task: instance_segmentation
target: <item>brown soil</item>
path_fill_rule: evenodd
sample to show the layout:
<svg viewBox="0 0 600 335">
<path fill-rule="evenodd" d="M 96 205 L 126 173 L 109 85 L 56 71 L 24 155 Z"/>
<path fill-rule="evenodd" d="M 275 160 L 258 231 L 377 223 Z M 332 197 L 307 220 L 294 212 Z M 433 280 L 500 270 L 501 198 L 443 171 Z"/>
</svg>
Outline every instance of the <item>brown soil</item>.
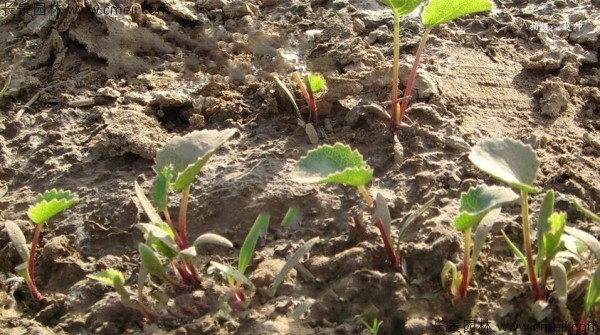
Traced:
<svg viewBox="0 0 600 335">
<path fill-rule="evenodd" d="M 14 220 L 29 239 L 34 230 L 25 213 L 38 193 L 57 187 L 77 192 L 81 202 L 50 222 L 42 234 L 36 268 L 37 284 L 45 299 L 35 304 L 25 286 L 13 281 L 1 294 L 0 334 L 163 334 L 362 334 L 361 320 L 383 319 L 381 334 L 434 334 L 434 324 L 448 324 L 452 321 L 475 320 L 536 323 L 527 306 L 531 299 L 528 286 L 510 284 L 522 281 L 522 268 L 501 238 L 501 226 L 514 241 L 520 241 L 519 208 L 505 209 L 480 258 L 467 300 L 456 303 L 440 283 L 439 275 L 445 260 L 461 263 L 463 239 L 452 227 L 460 193 L 481 182 L 494 183 L 467 160 L 468 148 L 484 138 L 509 137 L 532 145 L 541 161 L 537 186 L 558 191 L 556 209 L 567 212 L 570 224 L 598 236 L 600 231 L 569 204 L 577 196 L 594 212 L 600 212 L 600 69 L 598 59 L 600 44 L 600 2 L 566 0 L 546 1 L 496 0 L 493 13 L 471 16 L 433 30 L 419 70 L 415 97 L 406 122 L 391 141 L 382 107 L 388 109 L 392 58 L 391 12 L 373 0 L 207 0 L 193 1 L 143 0 L 143 9 L 158 8 L 169 13 L 130 15 L 95 15 L 89 12 L 33 16 L 25 9 L 0 19 L 0 81 L 12 74 L 10 89 L 0 103 L 0 181 L 9 191 L 0 201 L 0 221 Z M 147 220 L 132 190 L 136 180 L 148 191 L 155 175 L 152 169 L 155 152 L 171 137 L 199 129 L 221 129 L 237 127 L 241 134 L 229 142 L 208 162 L 191 190 L 189 237 L 212 231 L 233 240 L 235 249 L 204 248 L 196 261 L 204 279 L 200 289 L 176 300 L 169 317 L 149 322 L 121 305 L 115 293 L 85 275 L 114 266 L 128 276 L 127 284 L 135 288 L 139 264 L 137 246 L 144 238 L 134 225 Z M 375 172 L 368 192 L 387 197 L 393 218 L 402 218 L 434 196 L 434 206 L 409 232 L 402 247 L 407 272 L 398 274 L 388 263 L 376 227 L 369 225 L 365 237 L 354 234 L 351 216 L 358 213 L 366 220 L 370 216 L 357 191 L 348 187 L 303 185 L 289 179 L 293 164 L 314 146 L 298 126 L 290 105 L 274 83 L 270 74 L 277 73 L 293 89 L 290 73 L 298 67 L 324 74 L 329 90 L 322 96 L 320 121 L 327 136 L 321 143 L 343 142 L 360 151 Z M 256 215 L 267 210 L 273 219 L 267 235 L 259 244 L 249 272 L 258 289 L 247 310 L 219 311 L 218 297 L 228 290 L 222 277 L 205 273 L 210 260 L 233 262 Z M 294 272 L 272 299 L 263 292 L 285 260 L 298 246 L 316 236 L 321 238 L 303 264 L 306 271 Z M 404 86 L 422 29 L 417 15 L 402 19 L 401 75 Z M 21 260 L 0 223 L 0 275 L 9 279 Z M 551 296 L 548 320 L 567 322 L 581 313 L 581 289 L 569 297 L 570 316 L 559 310 Z M 299 206 L 303 219 L 290 230 L 278 225 L 291 205 Z M 184 317 L 176 311 L 189 304 L 188 298 L 208 304 L 212 311 Z M 87 8 L 108 6 L 108 0 L 60 1 L 59 8 Z M 532 198 L 534 219 L 542 196 Z M 173 216 L 177 214 L 178 199 L 172 199 Z M 128 0 L 114 2 L 127 7 Z"/>
</svg>

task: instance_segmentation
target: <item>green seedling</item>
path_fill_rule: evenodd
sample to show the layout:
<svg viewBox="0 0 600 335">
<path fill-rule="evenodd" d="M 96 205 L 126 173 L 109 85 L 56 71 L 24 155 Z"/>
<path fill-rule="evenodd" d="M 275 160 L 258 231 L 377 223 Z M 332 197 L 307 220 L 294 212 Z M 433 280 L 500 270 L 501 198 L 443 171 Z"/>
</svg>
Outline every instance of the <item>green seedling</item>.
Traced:
<svg viewBox="0 0 600 335">
<path fill-rule="evenodd" d="M 524 262 L 527 268 L 530 283 L 535 301 L 543 299 L 543 292 L 538 282 L 538 276 L 533 258 L 530 231 L 529 206 L 528 195 L 540 192 L 533 184 L 539 167 L 539 161 L 531 146 L 509 139 L 492 139 L 483 141 L 472 149 L 469 158 L 478 168 L 491 176 L 520 191 L 522 225 L 523 233 L 523 247 L 526 253 L 520 253 L 514 244 L 505 237 L 513 250 Z M 548 252 L 546 259 L 538 266 L 538 270 L 544 271 L 544 276 L 550 260 L 555 252 L 554 250 L 557 246 L 555 242 L 560 240 L 562 232 L 558 227 L 551 228 L 544 221 L 541 226 L 541 235 L 547 234 L 548 246 L 541 245 L 542 249 Z M 552 210 L 549 204 L 545 204 L 541 215 L 542 221 Z M 548 198 L 553 200 L 553 194 L 549 193 Z M 555 225 L 559 225 L 558 218 Z M 546 269 L 542 269 L 545 265 Z"/>
<path fill-rule="evenodd" d="M 373 199 L 368 193 L 365 186 L 370 180 L 373 174 L 373 170 L 365 163 L 361 154 L 357 151 L 352 149 L 348 146 L 337 142 L 335 145 L 324 145 L 310 151 L 298 161 L 292 173 L 292 179 L 298 182 L 315 184 L 334 183 L 357 187 L 369 208 L 373 208 Z"/>
<path fill-rule="evenodd" d="M 5 224 L 8 234 L 24 263 L 15 268 L 19 275 L 25 279 L 32 296 L 36 301 L 40 301 L 41 295 L 37 288 L 35 283 L 34 264 L 36 250 L 38 245 L 41 232 L 46 222 L 53 217 L 70 207 L 78 201 L 77 196 L 67 191 L 53 189 L 44 193 L 40 194 L 36 197 L 36 203 L 29 208 L 28 216 L 35 225 L 35 229 L 30 248 L 28 247 L 23 233 L 19 227 L 13 221 L 7 221 Z"/>
<path fill-rule="evenodd" d="M 465 193 L 461 194 L 459 214 L 455 219 L 453 224 L 455 229 L 463 233 L 465 237 L 465 243 L 464 258 L 460 275 L 455 265 L 451 262 L 447 261 L 441 273 L 442 283 L 445 286 L 447 274 L 451 273 L 451 292 L 457 298 L 462 298 L 466 297 L 469 282 L 472 277 L 481 250 L 486 237 L 499 214 L 501 206 L 518 200 L 520 197 L 509 188 L 493 186 L 483 185 L 471 188 Z M 472 239 L 472 230 L 477 225 L 474 241 Z M 473 241 L 473 249 L 471 252 L 471 245 Z"/>
<path fill-rule="evenodd" d="M 245 273 L 251 262 L 257 242 L 262 233 L 268 229 L 270 219 L 270 215 L 261 212 L 254 223 L 245 239 L 239 254 L 238 261 L 238 267 L 236 269 L 228 265 L 221 264 L 217 262 L 211 262 L 208 272 L 213 273 L 216 269 L 225 275 L 231 290 L 231 295 L 228 300 L 234 304 L 243 305 L 247 302 L 249 303 L 248 298 L 241 285 L 249 287 L 253 293 L 255 288 L 251 281 L 246 277 Z"/>
<path fill-rule="evenodd" d="M 152 191 L 152 204 L 146 197 L 139 184 L 135 183 L 136 194 L 151 223 L 136 225 L 145 235 L 147 247 L 158 252 L 170 260 L 185 284 L 194 285 L 200 282 L 199 276 L 191 260 L 196 254 L 196 247 L 203 243 L 212 243 L 227 246 L 233 245 L 226 239 L 214 234 L 206 234 L 196 239 L 193 246 L 188 246 L 187 225 L 187 210 L 192 183 L 203 167 L 216 151 L 220 147 L 238 131 L 234 129 L 194 131 L 182 137 L 175 137 L 166 143 L 164 147 L 157 152 L 155 170 L 157 174 Z M 170 190 L 181 194 L 178 221 L 177 227 L 171 218 L 168 208 Z M 163 214 L 164 220 L 160 217 L 159 213 Z"/>
<path fill-rule="evenodd" d="M 576 200 L 573 202 L 576 208 L 576 209 L 596 223 L 600 223 L 600 216 L 595 214 L 591 211 L 582 205 L 580 201 L 578 200 Z"/>
<path fill-rule="evenodd" d="M 299 222 L 300 218 L 300 211 L 298 207 L 293 206 L 289 208 L 284 217 L 282 220 L 281 225 L 283 227 L 288 228 L 293 224 L 296 222 Z"/>
<path fill-rule="evenodd" d="M 124 284 L 125 282 L 123 274 L 119 271 L 114 269 L 108 269 L 86 276 L 89 278 L 97 281 L 105 285 L 113 287 L 118 294 L 123 305 L 138 311 L 145 317 L 149 319 L 153 319 L 158 315 L 149 308 L 141 303 L 141 301 L 137 302 L 132 301 L 131 296 Z"/>
<path fill-rule="evenodd" d="M 590 314 L 595 311 L 600 302 L 600 267 L 598 267 L 594 273 L 588 287 L 586 295 L 584 302 L 583 311 L 578 324 L 584 327 L 579 328 L 584 329 L 587 322 L 587 319 Z"/>
<path fill-rule="evenodd" d="M 11 78 L 11 76 L 10 73 L 6 80 L 3 87 L 0 91 L 0 99 L 2 99 L 8 90 L 10 86 Z"/>
<path fill-rule="evenodd" d="M 298 72 L 293 73 L 293 77 L 297 84 L 310 110 L 309 119 L 308 123 L 315 125 L 317 124 L 317 107 L 314 95 L 320 92 L 326 88 L 326 84 L 325 80 L 323 76 L 319 74 L 309 74 L 304 77 L 304 80 Z"/>
<path fill-rule="evenodd" d="M 402 266 L 400 249 L 403 238 L 409 227 L 422 215 L 431 207 L 435 199 L 433 198 L 428 201 L 416 211 L 407 217 L 402 223 L 398 235 L 395 245 L 391 233 L 391 228 L 394 223 L 391 218 L 385 198 L 379 193 L 376 198 L 376 204 L 373 219 L 380 232 L 388 259 L 395 269 L 402 272 Z"/>
<path fill-rule="evenodd" d="M 298 106 L 292 93 L 291 92 L 284 83 L 280 80 L 278 76 L 274 75 L 273 74 L 273 78 L 278 87 L 282 90 L 292 105 L 296 114 L 297 119 L 303 123 L 302 118 L 300 110 Z"/>
<path fill-rule="evenodd" d="M 368 322 L 364 320 L 360 320 L 365 327 L 369 334 L 373 335 L 377 335 L 382 324 L 383 324 L 383 320 L 380 321 L 376 316 L 372 321 L 371 323 Z"/>
<path fill-rule="evenodd" d="M 421 3 L 421 0 L 381 0 L 379 1 L 391 8 L 394 17 L 393 34 L 393 58 L 392 81 L 391 106 L 391 122 L 390 127 L 394 130 L 396 127 L 396 122 L 400 106 L 398 98 L 399 96 L 398 90 L 399 86 L 399 53 L 400 17 L 407 14 L 408 14 L 415 10 Z"/>
<path fill-rule="evenodd" d="M 489 11 L 494 7 L 489 0 L 430 0 L 428 4 L 424 7 L 421 17 L 425 30 L 420 41 L 415 57 L 414 61 L 404 94 L 404 98 L 410 97 L 413 89 L 417 71 L 420 61 L 422 55 L 429 35 L 434 28 L 440 25 L 466 15 L 480 12 Z M 392 131 L 397 125 L 401 124 L 407 109 L 409 100 L 405 98 L 402 102 L 399 113 L 392 114 L 391 123 Z"/>
</svg>

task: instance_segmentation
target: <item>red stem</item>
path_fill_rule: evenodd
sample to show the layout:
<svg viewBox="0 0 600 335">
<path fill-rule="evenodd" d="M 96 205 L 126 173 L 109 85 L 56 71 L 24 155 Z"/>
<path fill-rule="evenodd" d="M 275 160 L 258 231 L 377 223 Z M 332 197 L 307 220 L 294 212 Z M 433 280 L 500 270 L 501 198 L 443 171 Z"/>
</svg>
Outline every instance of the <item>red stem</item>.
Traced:
<svg viewBox="0 0 600 335">
<path fill-rule="evenodd" d="M 35 282 L 34 265 L 35 255 L 41 231 L 43 225 L 37 224 L 35 229 L 31 247 L 29 260 L 28 267 L 28 271 L 30 279 L 30 284 L 28 283 L 32 296 L 36 301 L 40 301 L 41 295 L 37 289 Z"/>
<path fill-rule="evenodd" d="M 364 228 L 362 224 L 358 215 L 357 215 L 353 217 L 353 219 L 354 225 L 356 230 L 363 230 Z"/>
<path fill-rule="evenodd" d="M 190 186 L 183 189 L 182 196 L 180 205 L 179 220 L 179 230 L 181 242 L 183 244 L 179 247 L 183 249 L 187 248 L 187 234 L 186 230 L 187 210 L 188 202 L 189 200 Z"/>
<path fill-rule="evenodd" d="M 465 232 L 466 238 L 465 245 L 464 258 L 460 290 L 459 291 L 460 297 L 466 297 L 468 287 L 469 279 L 469 267 L 470 257 L 471 227 Z"/>
<path fill-rule="evenodd" d="M 394 254 L 393 248 L 389 241 L 389 239 L 385 231 L 381 218 L 378 218 L 376 224 L 380 231 L 388 258 L 388 259 L 395 269 L 399 269 L 400 267 L 399 260 L 395 253 Z"/>
<path fill-rule="evenodd" d="M 316 104 L 312 96 L 312 91 L 309 90 L 302 79 L 299 73 L 295 72 L 293 76 L 298 85 L 301 92 L 310 109 L 309 122 L 310 123 L 316 124 L 317 120 L 317 109 Z"/>
<path fill-rule="evenodd" d="M 412 93 L 416 76 L 417 71 L 422 53 L 423 53 L 428 37 L 433 27 L 427 27 L 421 39 L 415 58 L 407 84 L 407 86 L 404 92 L 404 97 L 409 97 Z M 401 124 L 408 106 L 409 98 L 402 101 L 400 110 L 400 114 L 398 115 L 397 124 Z"/>
<path fill-rule="evenodd" d="M 172 231 L 175 237 L 176 244 L 182 249 L 186 248 L 185 247 L 183 241 L 180 236 L 178 232 L 175 228 L 173 224 L 169 213 L 168 210 L 164 210 L 163 213 L 165 217 L 167 224 Z"/>
</svg>

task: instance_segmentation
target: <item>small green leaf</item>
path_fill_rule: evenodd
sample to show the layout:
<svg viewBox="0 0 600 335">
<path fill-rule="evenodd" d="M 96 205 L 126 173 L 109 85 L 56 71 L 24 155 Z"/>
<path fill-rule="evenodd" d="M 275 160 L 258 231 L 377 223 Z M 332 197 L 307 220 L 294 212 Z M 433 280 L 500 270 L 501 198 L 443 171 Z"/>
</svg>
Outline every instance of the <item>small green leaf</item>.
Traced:
<svg viewBox="0 0 600 335">
<path fill-rule="evenodd" d="M 208 270 L 208 273 L 211 274 L 216 270 L 224 274 L 228 277 L 233 279 L 235 281 L 243 284 L 249 287 L 254 288 L 254 286 L 250 280 L 244 275 L 234 268 L 228 265 L 226 265 L 213 261 L 209 262 L 211 264 Z"/>
<path fill-rule="evenodd" d="M 476 187 L 471 187 L 466 193 L 462 193 L 460 201 L 461 204 L 460 209 L 461 213 L 454 219 L 454 226 L 457 230 L 462 231 L 472 227 L 480 222 L 486 214 L 488 212 L 493 209 L 518 200 L 519 196 L 509 188 L 494 186 L 480 185 Z"/>
<path fill-rule="evenodd" d="M 422 22 L 427 27 L 434 27 L 444 23 L 446 23 L 465 15 L 486 11 L 490 11 L 493 7 L 492 3 L 488 0 L 430 0 L 428 4 L 424 9 L 422 15 Z"/>
<path fill-rule="evenodd" d="M 421 0 L 378 0 L 382 3 L 390 7 L 395 14 L 401 16 L 409 13 L 416 9 L 421 3 Z"/>
<path fill-rule="evenodd" d="M 522 262 L 526 267 L 527 265 L 527 263 L 526 259 L 524 255 L 518 248 L 510 239 L 504 232 L 502 229 L 501 232 L 505 240 L 513 252 Z"/>
<path fill-rule="evenodd" d="M 150 245 L 160 253 L 170 259 L 175 258 L 180 252 L 179 248 L 174 239 L 174 234 L 168 225 L 163 223 L 157 224 L 136 224 L 135 226 L 143 232 L 147 244 Z"/>
<path fill-rule="evenodd" d="M 75 195 L 67 191 L 52 189 L 36 197 L 36 204 L 29 208 L 28 215 L 31 220 L 38 225 L 42 225 L 51 218 L 76 203 L 78 199 Z"/>
<path fill-rule="evenodd" d="M 172 166 L 172 186 L 175 191 L 180 191 L 188 187 L 192 182 L 201 169 L 208 161 L 215 151 L 236 133 L 237 129 L 226 129 L 221 131 L 215 130 L 209 130 L 195 131 L 182 137 L 175 137 L 166 143 L 164 147 L 157 152 L 155 171 L 162 171 L 167 167 Z"/>
<path fill-rule="evenodd" d="M 275 82 L 278 86 L 284 93 L 292 105 L 296 113 L 297 118 L 300 120 L 302 119 L 301 115 L 300 110 L 295 100 L 293 95 L 289 90 L 285 84 L 275 75 L 273 75 L 273 78 Z"/>
<path fill-rule="evenodd" d="M 161 212 L 167 210 L 169 201 L 168 198 L 170 185 L 171 175 L 171 171 L 170 167 L 164 167 L 161 171 L 157 172 L 157 176 L 153 187 L 152 194 L 152 198 L 155 205 L 157 209 Z"/>
<path fill-rule="evenodd" d="M 587 293 L 584 302 L 584 312 L 588 314 L 591 313 L 594 308 L 598 303 L 600 299 L 600 267 L 597 268 L 588 287 Z"/>
<path fill-rule="evenodd" d="M 109 269 L 100 271 L 86 276 L 89 278 L 95 280 L 103 284 L 108 286 L 115 287 L 115 279 L 117 282 L 117 287 L 119 283 L 123 284 L 125 280 L 123 275 L 120 271 L 113 269 Z"/>
<path fill-rule="evenodd" d="M 544 255 L 548 256 L 554 253 L 561 240 L 565 228 L 566 220 L 566 213 L 553 213 L 548 220 L 549 225 L 548 230 L 543 236 L 544 249 Z"/>
<path fill-rule="evenodd" d="M 292 256 L 288 260 L 284 266 L 280 271 L 269 288 L 269 296 L 274 297 L 280 284 L 283 282 L 290 272 L 310 250 L 313 246 L 313 245 L 319 241 L 319 237 L 315 237 L 304 244 L 296 250 Z"/>
<path fill-rule="evenodd" d="M 338 183 L 353 186 L 364 186 L 371 179 L 373 172 L 371 168 L 367 166 L 359 152 L 341 143 L 338 143 L 333 146 L 329 145 L 324 145 L 310 151 L 304 157 L 300 159 L 292 173 L 292 177 L 295 181 L 305 183 Z"/>
<path fill-rule="evenodd" d="M 163 222 L 160 216 L 145 195 L 143 190 L 137 181 L 134 182 L 134 187 L 136 195 L 144 211 L 150 220 L 151 223 L 157 224 Z"/>
<path fill-rule="evenodd" d="M 294 206 L 289 208 L 281 223 L 281 226 L 286 228 L 292 225 L 293 223 L 298 221 L 299 213 L 299 208 Z"/>
<path fill-rule="evenodd" d="M 167 277 L 166 271 L 163 265 L 158 257 L 151 248 L 147 245 L 143 243 L 139 243 L 139 251 L 142 264 L 150 274 L 158 277 L 163 278 Z"/>
<path fill-rule="evenodd" d="M 307 78 L 308 81 L 311 89 L 313 93 L 317 93 L 321 91 L 326 88 L 326 82 L 324 77 L 320 74 L 313 73 L 308 75 Z"/>
<path fill-rule="evenodd" d="M 30 250 L 23 233 L 17 224 L 11 221 L 5 221 L 5 227 L 7 232 L 15 248 L 21 257 L 24 263 L 28 263 L 30 255 Z"/>
<path fill-rule="evenodd" d="M 540 261 L 544 259 L 546 255 L 546 249 L 544 246 L 544 236 L 550 229 L 549 221 L 548 220 L 554 211 L 554 202 L 555 196 L 553 190 L 549 190 L 546 194 L 542 202 L 539 214 L 537 229 L 538 251 L 538 256 L 536 259 L 536 270 L 539 274 L 540 268 L 539 270 Z"/>
<path fill-rule="evenodd" d="M 598 223 L 600 223 L 600 216 L 597 215 L 592 212 L 588 209 L 583 206 L 579 200 L 575 200 L 574 203 L 576 209 L 592 220 Z"/>
<path fill-rule="evenodd" d="M 510 139 L 490 139 L 484 141 L 472 148 L 469 158 L 474 165 L 491 176 L 513 187 L 525 192 L 534 194 L 540 192 L 533 185 L 539 166 L 539 161 L 534 151 L 530 145 L 526 145 L 521 142 Z"/>
<path fill-rule="evenodd" d="M 243 275 L 250 264 L 251 259 L 259 237 L 262 231 L 266 230 L 268 227 L 270 219 L 270 214 L 261 213 L 257 218 L 254 223 L 249 232 L 244 242 L 240 251 L 238 265 L 238 271 Z"/>
</svg>

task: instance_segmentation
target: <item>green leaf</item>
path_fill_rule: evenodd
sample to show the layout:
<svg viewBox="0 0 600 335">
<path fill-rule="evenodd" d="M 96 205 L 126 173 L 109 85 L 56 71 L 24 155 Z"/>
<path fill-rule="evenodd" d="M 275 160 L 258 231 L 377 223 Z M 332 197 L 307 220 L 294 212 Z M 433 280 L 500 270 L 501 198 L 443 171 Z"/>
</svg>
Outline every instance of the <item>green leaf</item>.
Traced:
<svg viewBox="0 0 600 335">
<path fill-rule="evenodd" d="M 600 242 L 592 235 L 582 230 L 572 227 L 565 227 L 565 232 L 570 235 L 571 235 L 581 241 L 587 245 L 597 259 L 600 259 Z"/>
<path fill-rule="evenodd" d="M 147 244 L 150 245 L 160 253 L 169 259 L 173 259 L 179 254 L 180 250 L 174 239 L 174 234 L 168 225 L 163 223 L 157 224 L 136 224 L 135 226 L 143 232 Z"/>
<path fill-rule="evenodd" d="M 215 151 L 238 131 L 235 129 L 226 129 L 224 130 L 209 130 L 195 131 L 182 137 L 177 136 L 168 141 L 162 149 L 157 152 L 155 171 L 163 171 L 166 167 L 171 167 L 172 171 L 172 186 L 175 191 L 180 191 L 188 187 L 192 182 L 201 169 L 208 161 Z"/>
<path fill-rule="evenodd" d="M 490 139 L 484 141 L 472 148 L 469 158 L 474 165 L 491 176 L 513 187 L 525 192 L 534 194 L 540 192 L 533 185 L 539 166 L 538 158 L 530 145 L 526 145 L 521 142 L 510 139 Z"/>
<path fill-rule="evenodd" d="M 553 190 L 551 190 L 546 193 L 541 205 L 537 227 L 538 252 L 538 256 L 536 260 L 536 269 L 539 274 L 539 262 L 545 258 L 546 254 L 546 249 L 544 246 L 544 236 L 550 229 L 550 225 L 548 220 L 554 211 L 554 202 L 555 196 Z"/>
<path fill-rule="evenodd" d="M 549 225 L 548 230 L 543 236 L 544 249 L 544 255 L 548 256 L 554 253 L 561 240 L 565 228 L 566 220 L 566 213 L 553 213 L 550 217 L 548 221 Z"/>
<path fill-rule="evenodd" d="M 501 232 L 505 240 L 513 252 L 522 262 L 526 267 L 527 265 L 527 263 L 526 259 L 524 255 L 518 248 L 510 239 L 504 232 L 502 229 Z"/>
<path fill-rule="evenodd" d="M 502 209 L 499 207 L 489 211 L 482 219 L 476 229 L 475 234 L 474 232 L 473 247 L 471 261 L 469 265 L 469 273 L 471 277 L 475 270 L 476 264 L 478 260 L 479 255 L 485 241 L 487 235 L 493 226 Z"/>
<path fill-rule="evenodd" d="M 170 185 L 171 175 L 171 171 L 170 167 L 164 167 L 157 175 L 153 188 L 152 193 L 152 198 L 155 205 L 158 211 L 162 212 L 168 209 L 168 198 Z"/>
<path fill-rule="evenodd" d="M 280 271 L 269 288 L 269 296 L 271 297 L 275 296 L 277 290 L 280 284 L 283 282 L 290 272 L 310 250 L 313 246 L 313 245 L 319 241 L 319 237 L 315 237 L 304 244 L 300 247 L 296 251 L 288 260 L 284 266 Z"/>
<path fill-rule="evenodd" d="M 115 269 L 108 269 L 106 270 L 100 271 L 86 276 L 89 278 L 95 280 L 103 284 L 108 286 L 115 287 L 115 279 L 118 287 L 119 283 L 123 284 L 125 280 L 123 274 L 119 271 Z"/>
<path fill-rule="evenodd" d="M 576 209 L 592 220 L 598 223 L 600 223 L 600 216 L 597 215 L 592 212 L 581 204 L 579 200 L 575 200 L 574 203 Z"/>
<path fill-rule="evenodd" d="M 139 251 L 142 264 L 150 274 L 158 277 L 162 279 L 163 278 L 167 277 L 166 271 L 163 265 L 158 257 L 151 248 L 147 245 L 143 243 L 139 243 Z"/>
<path fill-rule="evenodd" d="M 208 273 L 211 274 L 216 270 L 224 274 L 228 277 L 233 279 L 235 281 L 243 284 L 251 288 L 254 288 L 254 286 L 250 280 L 244 275 L 240 272 L 231 266 L 222 264 L 211 260 L 210 264 L 211 264 L 208 270 Z"/>
<path fill-rule="evenodd" d="M 447 281 L 448 274 L 450 274 L 450 281 L 451 287 L 450 285 L 451 292 L 455 297 L 459 295 L 459 289 L 461 282 L 461 277 L 457 270 L 456 265 L 450 261 L 446 261 L 443 268 L 441 272 L 441 280 L 442 286 L 445 290 Z"/>
<path fill-rule="evenodd" d="M 206 233 L 196 238 L 196 239 L 193 243 L 194 247 L 199 247 L 203 244 L 209 244 L 218 245 L 220 246 L 232 248 L 233 247 L 233 243 L 231 241 L 224 237 L 220 235 L 212 233 Z"/>
<path fill-rule="evenodd" d="M 317 73 L 313 73 L 308 75 L 307 78 L 308 81 L 311 89 L 313 93 L 317 93 L 321 91 L 326 88 L 326 83 L 325 79 L 322 75 Z"/>
<path fill-rule="evenodd" d="M 509 188 L 494 186 L 480 185 L 476 187 L 472 187 L 465 193 L 461 193 L 460 206 L 460 214 L 454 219 L 454 228 L 460 231 L 463 231 L 479 223 L 488 212 L 493 209 L 518 200 L 519 196 Z"/>
<path fill-rule="evenodd" d="M 261 213 L 257 218 L 254 223 L 245 239 L 240 251 L 238 265 L 238 271 L 243 275 L 250 264 L 251 259 L 259 237 L 262 231 L 267 229 L 269 224 L 270 218 L 270 214 Z"/>
<path fill-rule="evenodd" d="M 421 3 L 421 0 L 378 0 L 382 3 L 390 7 L 395 14 L 401 16 L 409 13 L 416 9 Z"/>
<path fill-rule="evenodd" d="M 297 219 L 299 215 L 299 208 L 294 206 L 289 208 L 284 217 L 281 223 L 282 228 L 283 227 L 288 227 L 294 223 L 295 222 L 297 222 Z"/>
<path fill-rule="evenodd" d="M 37 203 L 29 208 L 28 215 L 31 220 L 38 225 L 42 225 L 51 218 L 76 203 L 78 199 L 75 195 L 67 191 L 53 189 L 35 197 Z"/>
<path fill-rule="evenodd" d="M 462 16 L 474 13 L 486 11 L 490 11 L 493 7 L 492 3 L 488 0 L 430 0 L 428 4 L 424 9 L 422 15 L 422 22 L 428 28 L 437 26 L 451 21 Z"/>
<path fill-rule="evenodd" d="M 143 190 L 137 181 L 134 182 L 134 187 L 136 195 L 141 204 L 142 208 L 150 220 L 150 222 L 155 224 L 162 223 L 162 219 L 145 195 Z"/>
<path fill-rule="evenodd" d="M 21 257 L 24 263 L 28 263 L 30 255 L 30 250 L 23 233 L 17 224 L 11 221 L 5 221 L 5 227 L 8 234 L 15 248 Z"/>
<path fill-rule="evenodd" d="M 329 145 L 324 145 L 310 151 L 304 157 L 300 159 L 292 173 L 292 179 L 298 182 L 307 183 L 338 183 L 351 186 L 364 186 L 371 179 L 373 172 L 371 168 L 367 166 L 359 152 L 341 143 L 338 143 L 333 146 Z"/>
<path fill-rule="evenodd" d="M 590 282 L 584 302 L 584 312 L 588 314 L 591 313 L 594 308 L 598 303 L 600 299 L 600 267 L 598 267 L 595 272 Z"/>
<path fill-rule="evenodd" d="M 273 75 L 273 78 L 275 82 L 278 86 L 284 93 L 288 99 L 291 103 L 296 113 L 297 118 L 301 121 L 302 117 L 298 106 L 295 100 L 293 95 L 289 90 L 285 84 L 275 75 Z"/>
<path fill-rule="evenodd" d="M 1 91 L 0 89 L 0 99 L 2 99 L 5 94 L 8 90 L 10 86 L 11 78 L 11 74 L 9 74 L 7 79 L 6 80 L 2 89 Z"/>
</svg>

